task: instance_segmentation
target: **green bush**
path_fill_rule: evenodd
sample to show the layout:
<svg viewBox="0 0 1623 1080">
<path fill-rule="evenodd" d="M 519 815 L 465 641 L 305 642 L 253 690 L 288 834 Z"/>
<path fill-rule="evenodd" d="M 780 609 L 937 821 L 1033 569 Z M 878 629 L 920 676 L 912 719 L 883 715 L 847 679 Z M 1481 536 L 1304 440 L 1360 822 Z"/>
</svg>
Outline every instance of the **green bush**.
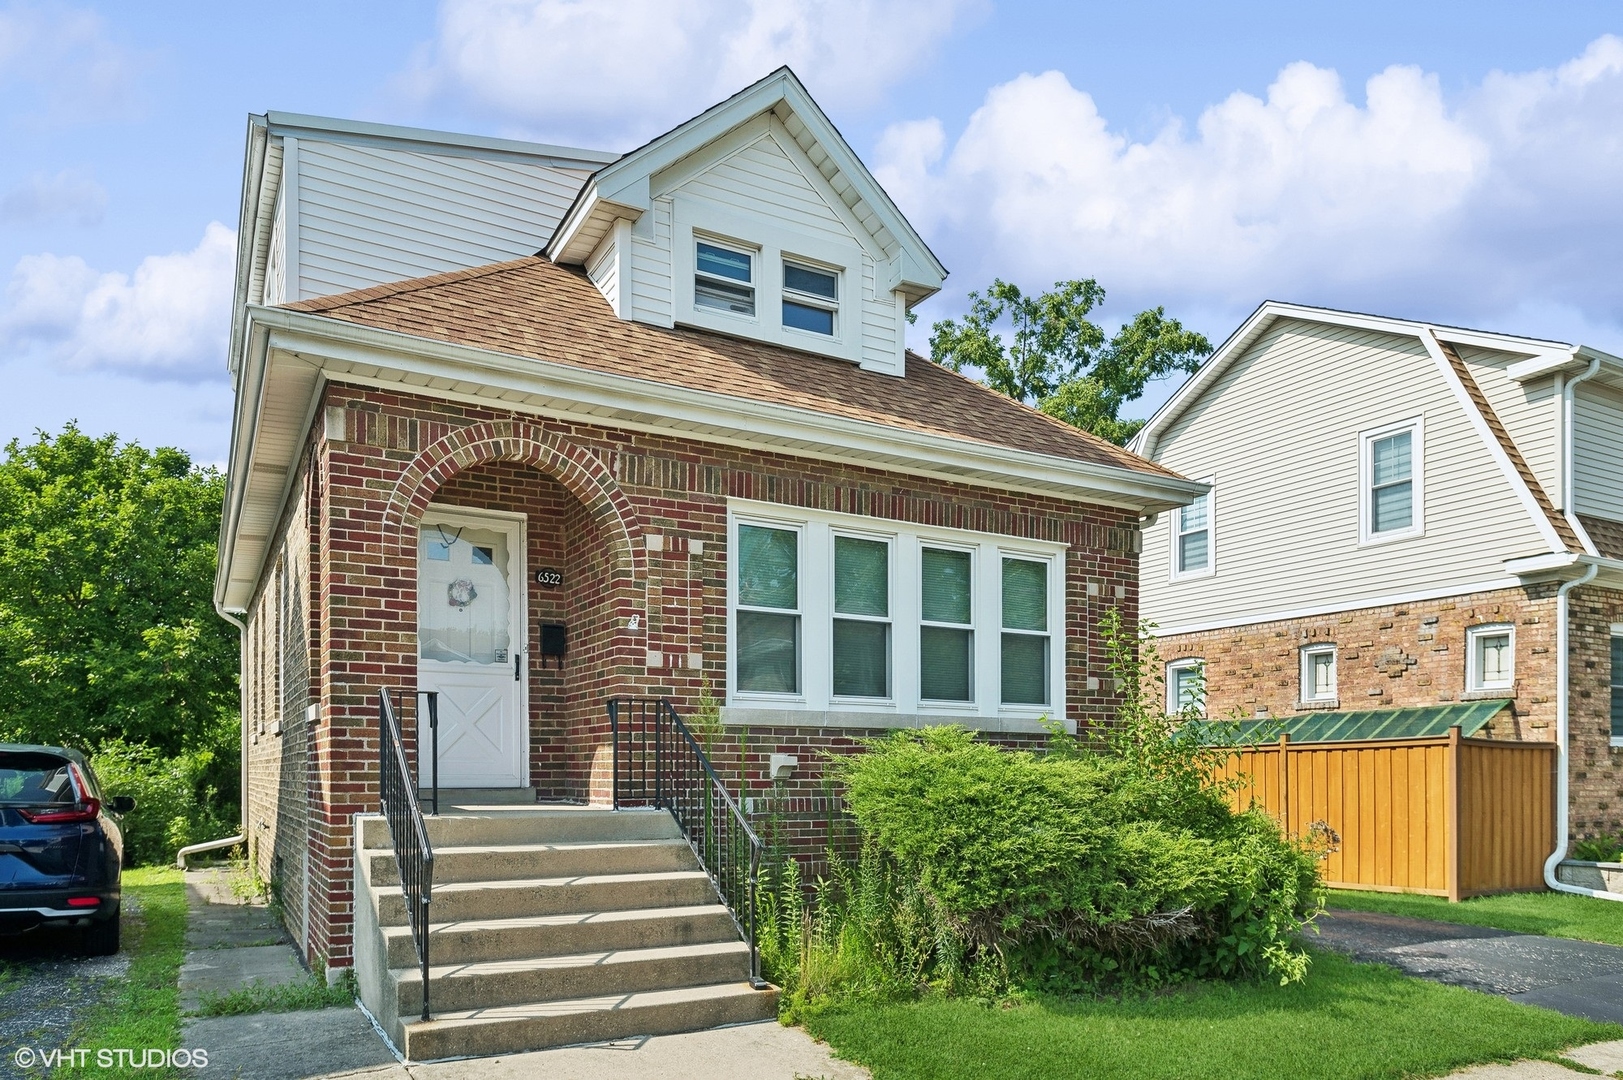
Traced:
<svg viewBox="0 0 1623 1080">
<path fill-rule="evenodd" d="M 136 799 L 136 808 L 122 819 L 127 861 L 136 865 L 170 861 L 181 846 L 228 835 L 235 829 L 233 819 L 221 816 L 215 789 L 206 782 L 213 771 L 215 751 L 201 749 L 169 757 L 148 746 L 110 738 L 91 757 L 92 766 L 106 795 L 128 795 Z"/>
<path fill-rule="evenodd" d="M 1575 860 L 1600 862 L 1610 862 L 1623 861 L 1623 835 L 1603 835 L 1577 841 L 1572 847 L 1571 856 Z"/>
<path fill-rule="evenodd" d="M 1295 934 L 1320 908 L 1317 850 L 1282 835 L 1277 823 L 1261 811 L 1235 812 L 1216 772 L 1232 751 L 1178 736 L 1189 717 L 1167 717 L 1149 704 L 1160 667 L 1148 638 L 1129 639 L 1113 616 L 1104 628 L 1123 702 L 1109 737 L 1090 747 L 1056 729 L 1047 754 L 997 748 L 954 726 L 895 733 L 834 764 L 863 843 L 855 866 L 831 859 L 837 869 L 804 900 L 792 860 L 774 866 L 763 889 L 763 960 L 785 987 L 791 1014 L 832 998 L 888 998 L 930 989 L 988 997 L 1023 992 L 1083 992 L 1150 987 L 1193 977 L 1302 979 L 1309 961 Z"/>
</svg>

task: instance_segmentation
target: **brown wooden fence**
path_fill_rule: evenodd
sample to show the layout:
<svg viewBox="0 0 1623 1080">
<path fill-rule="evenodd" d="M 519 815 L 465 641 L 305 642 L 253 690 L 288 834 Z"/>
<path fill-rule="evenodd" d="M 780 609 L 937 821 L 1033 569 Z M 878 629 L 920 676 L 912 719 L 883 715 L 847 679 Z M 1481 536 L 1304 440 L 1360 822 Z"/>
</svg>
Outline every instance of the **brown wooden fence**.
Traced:
<svg viewBox="0 0 1623 1080">
<path fill-rule="evenodd" d="M 1328 887 L 1427 893 L 1457 899 L 1470 895 L 1543 888 L 1542 866 L 1555 844 L 1554 802 L 1556 751 L 1554 744 L 1461 738 L 1458 726 L 1443 736 L 1344 742 L 1290 742 L 1287 735 L 1274 744 L 1246 748 L 1228 763 L 1223 778 L 1241 778 L 1234 800 L 1240 809 L 1255 803 L 1279 819 L 1291 835 L 1306 835 L 1314 822 L 1324 822 L 1340 836 L 1339 848 L 1328 859 L 1323 873 Z"/>
</svg>

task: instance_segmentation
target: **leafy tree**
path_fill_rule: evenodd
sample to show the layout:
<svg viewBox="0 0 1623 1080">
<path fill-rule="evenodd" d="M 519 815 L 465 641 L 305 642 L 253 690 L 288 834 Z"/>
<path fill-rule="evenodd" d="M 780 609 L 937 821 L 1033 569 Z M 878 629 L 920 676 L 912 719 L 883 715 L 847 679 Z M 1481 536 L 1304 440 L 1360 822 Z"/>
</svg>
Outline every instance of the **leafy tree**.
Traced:
<svg viewBox="0 0 1623 1080">
<path fill-rule="evenodd" d="M 236 792 L 237 634 L 212 611 L 212 583 L 224 482 L 218 469 L 195 467 L 186 453 L 172 448 L 149 450 L 109 435 L 93 439 L 71 423 L 55 436 L 40 431 L 34 443 L 9 442 L 0 466 L 0 740 L 74 745 L 94 752 L 110 740 L 145 745 L 164 758 L 210 753 L 209 785 Z"/>
<path fill-rule="evenodd" d="M 971 292 L 969 313 L 962 319 L 935 322 L 930 339 L 931 359 L 956 371 L 979 369 L 990 387 L 1072 425 L 1118 443 L 1126 443 L 1144 422 L 1120 419 L 1121 406 L 1140 397 L 1149 381 L 1177 371 L 1193 371 L 1213 348 L 1205 336 L 1184 328 L 1159 307 L 1138 313 L 1111 338 L 1087 316 L 1104 301 L 1105 291 L 1094 279 L 1062 281 L 1040 296 L 1025 296 L 1017 286 L 996 278 L 984 294 Z"/>
</svg>

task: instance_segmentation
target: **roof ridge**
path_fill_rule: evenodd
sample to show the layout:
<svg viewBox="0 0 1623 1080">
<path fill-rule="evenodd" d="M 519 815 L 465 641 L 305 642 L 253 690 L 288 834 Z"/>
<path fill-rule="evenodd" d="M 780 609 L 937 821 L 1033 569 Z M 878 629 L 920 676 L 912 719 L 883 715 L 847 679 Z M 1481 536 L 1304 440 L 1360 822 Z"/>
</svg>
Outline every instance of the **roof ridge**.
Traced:
<svg viewBox="0 0 1623 1080">
<path fill-rule="evenodd" d="M 370 302 L 394 296 L 447 284 L 490 276 L 529 265 L 541 257 L 530 255 L 515 259 L 406 279 L 360 289 L 317 297 L 280 306 L 288 310 L 317 313 Z"/>
</svg>

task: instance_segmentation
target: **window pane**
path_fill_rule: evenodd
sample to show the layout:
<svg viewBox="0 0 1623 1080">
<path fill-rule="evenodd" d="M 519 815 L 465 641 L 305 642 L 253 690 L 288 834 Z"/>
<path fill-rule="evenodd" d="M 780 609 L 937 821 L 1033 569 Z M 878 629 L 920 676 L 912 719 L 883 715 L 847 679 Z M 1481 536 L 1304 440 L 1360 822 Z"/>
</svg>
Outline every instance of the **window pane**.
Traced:
<svg viewBox="0 0 1623 1080">
<path fill-rule="evenodd" d="M 1611 642 L 1611 736 L 1615 738 L 1623 738 L 1623 637 L 1612 637 Z"/>
<path fill-rule="evenodd" d="M 1372 479 L 1375 486 L 1411 479 L 1411 458 L 1412 432 L 1403 432 L 1375 440 L 1371 444 L 1373 467 Z"/>
<path fill-rule="evenodd" d="M 971 561 L 969 553 L 925 548 L 921 556 L 922 584 L 922 616 L 925 621 L 966 624 L 970 622 L 971 610 Z"/>
<path fill-rule="evenodd" d="M 695 285 L 695 305 L 745 315 L 755 315 L 754 289 L 746 286 L 737 286 L 709 279 L 699 278 Z"/>
<path fill-rule="evenodd" d="M 1311 653 L 1309 660 L 1309 669 L 1310 679 L 1309 694 L 1315 698 L 1330 698 L 1335 696 L 1334 656 L 1330 653 Z"/>
<path fill-rule="evenodd" d="M 797 303 L 785 299 L 783 303 L 782 318 L 784 326 L 821 334 L 833 336 L 834 331 L 834 313 L 830 310 Z"/>
<path fill-rule="evenodd" d="M 784 286 L 788 288 L 833 300 L 837 300 L 837 279 L 835 274 L 784 263 Z"/>
<path fill-rule="evenodd" d="M 1403 482 L 1376 489 L 1373 493 L 1372 519 L 1372 531 L 1378 533 L 1407 528 L 1412 525 L 1412 483 Z"/>
<path fill-rule="evenodd" d="M 739 525 L 739 603 L 747 606 L 793 609 L 798 607 L 798 537 L 795 531 L 747 525 Z"/>
<path fill-rule="evenodd" d="M 1180 509 L 1180 532 L 1205 529 L 1207 521 L 1208 495 L 1202 495 L 1189 505 Z"/>
<path fill-rule="evenodd" d="M 920 692 L 923 699 L 949 701 L 967 701 L 971 698 L 970 687 L 971 631 L 927 626 L 920 629 Z"/>
<path fill-rule="evenodd" d="M 889 696 L 889 623 L 835 619 L 833 623 L 833 691 L 834 695 L 883 698 Z"/>
<path fill-rule="evenodd" d="M 1013 704 L 1046 704 L 1048 676 L 1047 663 L 1049 639 L 1045 636 L 1021 634 L 1003 634 L 1002 639 L 1002 701 Z"/>
<path fill-rule="evenodd" d="M 885 542 L 849 537 L 835 536 L 835 609 L 836 613 L 882 617 L 888 616 L 888 546 Z"/>
<path fill-rule="evenodd" d="M 1004 559 L 1002 566 L 1002 625 L 1008 629 L 1047 631 L 1047 564 L 1019 559 Z"/>
<path fill-rule="evenodd" d="M 697 242 L 697 269 L 701 272 L 746 283 L 751 282 L 751 256 L 745 253 L 733 251 L 703 242 Z"/>
<path fill-rule="evenodd" d="M 1479 664 L 1480 677 L 1484 685 L 1501 684 L 1510 682 L 1510 658 L 1509 635 L 1494 635 L 1478 637 Z"/>
<path fill-rule="evenodd" d="M 1198 666 L 1185 666 L 1172 669 L 1172 697 L 1179 711 L 1191 705 L 1202 706 L 1204 699 L 1202 669 Z"/>
<path fill-rule="evenodd" d="M 798 643 L 799 617 L 765 612 L 737 611 L 737 687 L 742 691 L 798 693 Z"/>
<path fill-rule="evenodd" d="M 1208 532 L 1202 531 L 1180 535 L 1178 539 L 1179 567 L 1180 572 L 1205 569 L 1208 564 Z"/>
</svg>

